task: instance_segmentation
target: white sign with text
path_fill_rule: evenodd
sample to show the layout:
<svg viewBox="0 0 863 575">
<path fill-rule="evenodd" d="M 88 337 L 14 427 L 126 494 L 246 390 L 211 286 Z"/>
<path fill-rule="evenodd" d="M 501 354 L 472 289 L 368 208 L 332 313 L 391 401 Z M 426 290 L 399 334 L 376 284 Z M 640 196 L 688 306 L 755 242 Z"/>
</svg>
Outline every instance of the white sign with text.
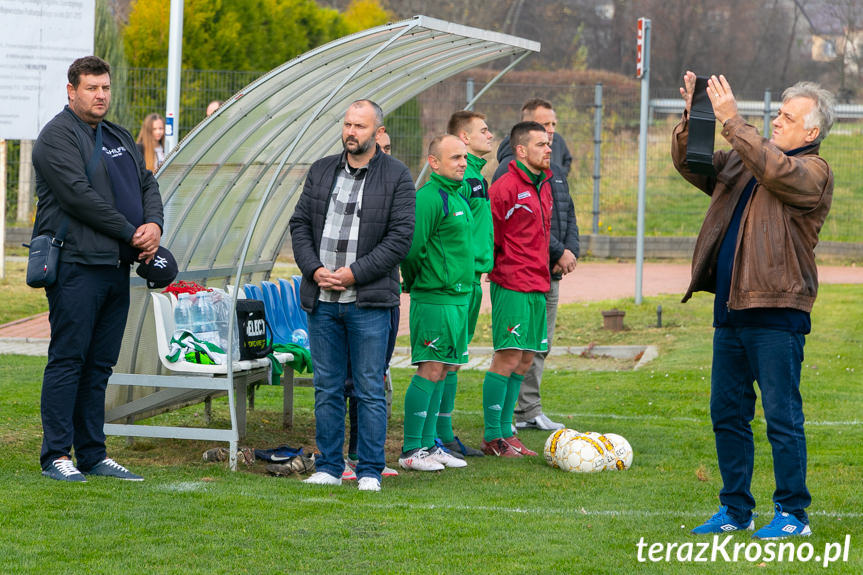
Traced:
<svg viewBox="0 0 863 575">
<path fill-rule="evenodd" d="M 95 0 L 0 0 L 0 139 L 35 139 L 44 125 L 60 111 L 67 102 L 66 88 L 68 67 L 76 58 L 93 54 L 95 21 Z"/>
</svg>

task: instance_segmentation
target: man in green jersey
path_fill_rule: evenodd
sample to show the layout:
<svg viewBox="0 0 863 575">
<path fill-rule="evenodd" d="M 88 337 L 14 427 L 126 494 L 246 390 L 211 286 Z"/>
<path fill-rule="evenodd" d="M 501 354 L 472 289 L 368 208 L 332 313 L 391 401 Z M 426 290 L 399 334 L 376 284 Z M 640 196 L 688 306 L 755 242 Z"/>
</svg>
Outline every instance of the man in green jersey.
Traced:
<svg viewBox="0 0 863 575">
<path fill-rule="evenodd" d="M 472 341 L 482 300 L 481 275 L 491 271 L 493 254 L 493 231 L 491 211 L 488 193 L 488 183 L 481 172 L 487 161 L 481 157 L 491 153 L 494 136 L 487 126 L 485 115 L 474 111 L 464 110 L 453 114 L 448 122 L 447 133 L 456 136 L 465 144 L 468 153 L 464 181 L 467 185 L 461 189 L 470 206 L 473 219 L 473 251 L 475 259 L 475 273 L 468 315 L 468 344 Z M 453 432 L 452 417 L 458 385 L 457 367 L 447 372 L 437 425 L 437 435 L 448 450 L 457 457 L 470 456 L 483 456 L 483 452 L 464 444 Z"/>
<path fill-rule="evenodd" d="M 402 468 L 423 471 L 435 471 L 450 467 L 464 467 L 467 463 L 435 445 L 437 421 L 447 372 L 453 367 L 467 363 L 467 318 L 474 277 L 474 258 L 472 248 L 473 220 L 469 205 L 461 189 L 467 162 L 467 148 L 456 136 L 444 135 L 433 138 L 429 146 L 428 159 L 432 172 L 429 182 L 417 191 L 414 235 L 409 253 L 401 264 L 404 289 L 411 295 L 410 320 L 412 362 L 419 366 L 405 394 L 404 443 L 399 463 Z"/>
</svg>

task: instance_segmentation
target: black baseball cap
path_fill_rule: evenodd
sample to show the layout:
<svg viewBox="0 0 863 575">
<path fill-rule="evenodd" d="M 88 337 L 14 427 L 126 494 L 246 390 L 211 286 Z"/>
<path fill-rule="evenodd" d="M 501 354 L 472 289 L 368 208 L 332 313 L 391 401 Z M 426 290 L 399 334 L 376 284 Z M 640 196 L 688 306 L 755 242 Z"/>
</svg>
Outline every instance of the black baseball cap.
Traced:
<svg viewBox="0 0 863 575">
<path fill-rule="evenodd" d="M 164 288 L 173 282 L 178 273 L 178 267 L 175 259 L 173 255 L 167 248 L 160 246 L 154 256 L 149 263 L 142 263 L 138 265 L 136 271 L 139 276 L 147 280 L 147 284 L 150 289 L 159 289 Z"/>
</svg>

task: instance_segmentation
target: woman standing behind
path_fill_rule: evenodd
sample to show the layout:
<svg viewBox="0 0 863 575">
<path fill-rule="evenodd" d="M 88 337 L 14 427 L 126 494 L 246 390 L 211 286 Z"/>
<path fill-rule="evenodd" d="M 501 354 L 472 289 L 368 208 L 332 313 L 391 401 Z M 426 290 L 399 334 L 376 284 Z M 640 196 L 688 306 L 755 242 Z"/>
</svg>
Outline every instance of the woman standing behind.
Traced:
<svg viewBox="0 0 863 575">
<path fill-rule="evenodd" d="M 153 113 L 146 116 L 142 124 L 141 129 L 137 138 L 137 146 L 145 161 L 146 168 L 154 173 L 165 160 L 164 144 L 165 124 L 163 118 L 157 113 Z"/>
</svg>

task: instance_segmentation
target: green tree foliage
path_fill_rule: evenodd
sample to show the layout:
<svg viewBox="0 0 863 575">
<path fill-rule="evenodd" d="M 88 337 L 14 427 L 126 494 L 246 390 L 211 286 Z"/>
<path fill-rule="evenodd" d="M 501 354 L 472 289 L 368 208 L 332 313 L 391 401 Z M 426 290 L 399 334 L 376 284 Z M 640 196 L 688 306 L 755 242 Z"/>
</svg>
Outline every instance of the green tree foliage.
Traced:
<svg viewBox="0 0 863 575">
<path fill-rule="evenodd" d="M 94 54 L 108 62 L 112 68 L 112 85 L 111 120 L 122 125 L 128 125 L 133 122 L 131 112 L 129 108 L 129 96 L 127 88 L 127 66 L 121 28 L 108 0 L 96 0 L 95 27 L 95 43 Z"/>
<path fill-rule="evenodd" d="M 189 69 L 228 70 L 269 70 L 317 46 L 355 31 L 386 22 L 390 17 L 377 0 L 355 0 L 344 15 L 333 9 L 320 6 L 313 0 L 185 0 L 183 35 L 183 67 Z M 166 66 L 168 50 L 169 0 L 137 0 L 132 8 L 124 36 L 124 43 L 129 64 L 134 67 L 161 68 Z"/>
<path fill-rule="evenodd" d="M 395 15 L 383 8 L 377 0 L 352 0 L 348 6 L 344 13 L 344 18 L 347 23 L 350 32 L 353 33 L 391 22 L 396 20 Z"/>
</svg>

